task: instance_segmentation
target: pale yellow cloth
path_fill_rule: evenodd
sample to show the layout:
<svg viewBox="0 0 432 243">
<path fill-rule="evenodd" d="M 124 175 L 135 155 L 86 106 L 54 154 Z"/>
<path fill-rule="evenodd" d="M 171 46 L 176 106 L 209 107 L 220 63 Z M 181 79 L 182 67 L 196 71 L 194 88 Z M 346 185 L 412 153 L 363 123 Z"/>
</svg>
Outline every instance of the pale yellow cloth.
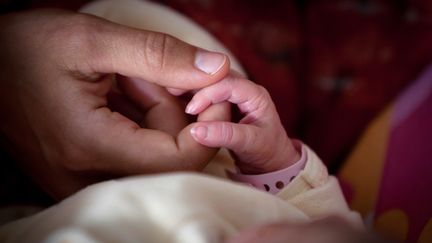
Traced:
<svg viewBox="0 0 432 243">
<path fill-rule="evenodd" d="M 339 215 L 355 226 L 362 227 L 359 215 L 350 211 L 343 198 L 336 179 L 327 175 L 326 169 L 310 149 L 307 149 L 307 163 L 305 168 L 296 179 L 276 196 L 226 179 L 203 174 L 187 173 L 175 173 L 136 177 L 100 183 L 89 187 L 72 196 L 64 201 L 31 217 L 16 221 L 0 228 L 0 242 L 140 242 L 157 243 L 180 242 L 189 243 L 220 242 L 238 232 L 249 227 L 282 221 L 301 223 L 332 215 Z"/>
</svg>

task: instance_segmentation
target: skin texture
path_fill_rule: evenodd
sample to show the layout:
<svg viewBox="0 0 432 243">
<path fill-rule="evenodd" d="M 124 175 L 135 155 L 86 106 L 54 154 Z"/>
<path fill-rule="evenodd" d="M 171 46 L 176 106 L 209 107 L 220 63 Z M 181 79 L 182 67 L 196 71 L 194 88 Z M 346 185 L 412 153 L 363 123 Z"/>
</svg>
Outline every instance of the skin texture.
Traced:
<svg viewBox="0 0 432 243">
<path fill-rule="evenodd" d="M 181 170 L 201 170 L 217 151 L 211 149 L 196 142 L 189 133 L 191 127 L 178 99 L 167 92 L 166 87 L 179 90 L 200 88 L 223 79 L 229 71 L 229 60 L 222 54 L 205 52 L 167 35 L 124 27 L 92 16 L 57 10 L 38 10 L 7 15 L 0 18 L 0 114 L 0 134 L 6 149 L 17 159 L 24 170 L 42 187 L 55 198 L 61 199 L 91 183 L 109 178 L 128 175 Z M 228 106 L 222 104 L 199 116 L 198 121 L 229 120 Z M 212 59 L 220 64 L 211 72 L 208 67 Z M 202 63 L 207 64 L 206 68 L 202 69 Z"/>
<path fill-rule="evenodd" d="M 239 123 L 235 123 L 223 121 L 207 121 L 195 123 L 191 131 L 194 138 L 197 142 L 210 147 L 226 147 L 231 150 L 235 157 L 237 165 L 243 173 L 252 174 L 256 174 L 278 170 L 288 167 L 300 159 L 299 153 L 293 146 L 282 125 L 274 104 L 269 94 L 265 88 L 245 79 L 236 73 L 232 72 L 228 77 L 219 82 L 199 90 L 193 97 L 186 108 L 186 112 L 190 114 L 199 114 L 215 104 L 219 104 L 222 102 L 229 102 L 238 106 L 239 110 L 244 116 Z"/>
</svg>

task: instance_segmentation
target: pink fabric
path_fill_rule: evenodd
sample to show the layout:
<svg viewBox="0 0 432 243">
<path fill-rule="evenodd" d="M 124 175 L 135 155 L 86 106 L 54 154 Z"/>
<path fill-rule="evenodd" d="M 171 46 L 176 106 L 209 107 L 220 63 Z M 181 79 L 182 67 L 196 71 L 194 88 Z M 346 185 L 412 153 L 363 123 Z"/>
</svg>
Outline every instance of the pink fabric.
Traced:
<svg viewBox="0 0 432 243">
<path fill-rule="evenodd" d="M 417 80 L 412 86 L 407 89 L 395 103 L 390 137 L 388 142 L 386 159 L 382 176 L 375 214 L 376 218 L 391 210 L 397 209 L 402 211 L 407 217 L 409 225 L 407 236 L 405 242 L 413 243 L 418 241 L 418 238 L 426 225 L 432 218 L 432 195 L 431 191 L 432 179 L 431 175 L 432 171 L 432 141 L 431 143 L 432 131 L 431 127 L 432 121 L 432 66 L 430 66 Z"/>
</svg>

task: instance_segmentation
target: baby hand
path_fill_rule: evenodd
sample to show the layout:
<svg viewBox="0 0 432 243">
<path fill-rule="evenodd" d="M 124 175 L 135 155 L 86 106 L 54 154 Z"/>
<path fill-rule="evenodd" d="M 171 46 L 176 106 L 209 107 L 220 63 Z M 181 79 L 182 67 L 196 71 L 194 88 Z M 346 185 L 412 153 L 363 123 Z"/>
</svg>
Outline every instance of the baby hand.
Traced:
<svg viewBox="0 0 432 243">
<path fill-rule="evenodd" d="M 274 104 L 269 94 L 265 88 L 243 78 L 230 75 L 221 81 L 198 91 L 186 107 L 186 113 L 195 115 L 201 113 L 213 104 L 227 101 L 231 103 L 236 104 L 244 116 L 239 123 L 235 123 L 222 121 L 203 121 L 195 123 L 191 130 L 192 137 L 199 143 L 211 147 L 225 147 L 231 150 L 236 160 L 236 164 L 243 174 L 258 174 L 270 172 L 285 168 L 293 164 L 300 159 L 299 151 L 297 152 L 282 125 Z"/>
</svg>

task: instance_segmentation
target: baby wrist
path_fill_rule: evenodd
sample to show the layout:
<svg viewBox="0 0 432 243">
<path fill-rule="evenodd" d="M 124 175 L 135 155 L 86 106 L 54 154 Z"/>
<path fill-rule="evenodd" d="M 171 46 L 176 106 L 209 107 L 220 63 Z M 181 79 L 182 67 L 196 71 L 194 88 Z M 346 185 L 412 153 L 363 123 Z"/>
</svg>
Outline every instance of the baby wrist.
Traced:
<svg viewBox="0 0 432 243">
<path fill-rule="evenodd" d="M 296 162 L 288 167 L 276 171 L 260 174 L 255 174 L 251 175 L 247 174 L 243 174 L 237 167 L 237 172 L 226 171 L 228 178 L 234 181 L 243 183 L 248 184 L 258 189 L 269 192 L 273 194 L 277 194 L 280 190 L 287 186 L 304 168 L 307 160 L 307 155 L 305 146 L 298 140 L 292 140 L 294 147 L 300 154 L 300 159 Z"/>
</svg>

